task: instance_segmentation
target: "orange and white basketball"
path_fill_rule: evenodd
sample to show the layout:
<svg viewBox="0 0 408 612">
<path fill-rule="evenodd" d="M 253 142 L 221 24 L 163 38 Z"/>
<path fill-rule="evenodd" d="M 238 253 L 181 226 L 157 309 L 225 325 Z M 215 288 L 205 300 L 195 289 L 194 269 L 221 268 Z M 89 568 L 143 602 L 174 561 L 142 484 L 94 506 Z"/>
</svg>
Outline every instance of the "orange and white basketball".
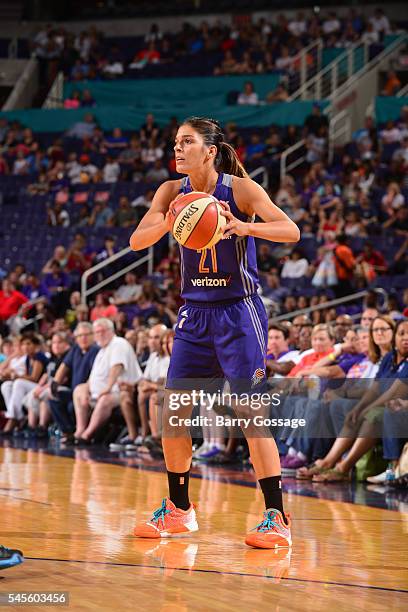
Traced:
<svg viewBox="0 0 408 612">
<path fill-rule="evenodd" d="M 174 218 L 172 230 L 173 235 L 176 241 L 183 246 L 190 249 L 197 250 L 208 248 L 215 245 L 222 237 L 222 228 L 226 225 L 227 221 L 225 217 L 221 214 L 222 208 L 219 202 L 214 196 L 201 192 L 193 192 L 181 196 L 176 202 L 173 209 Z"/>
</svg>

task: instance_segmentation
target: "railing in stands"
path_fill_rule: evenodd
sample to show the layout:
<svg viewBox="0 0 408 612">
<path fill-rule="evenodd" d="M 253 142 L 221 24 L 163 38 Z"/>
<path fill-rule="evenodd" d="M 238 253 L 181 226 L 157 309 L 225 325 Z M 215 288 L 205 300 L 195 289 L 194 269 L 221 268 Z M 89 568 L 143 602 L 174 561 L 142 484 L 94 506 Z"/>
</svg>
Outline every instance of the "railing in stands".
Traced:
<svg viewBox="0 0 408 612">
<path fill-rule="evenodd" d="M 397 92 L 396 97 L 404 97 L 408 96 L 408 82 L 406 85 L 399 90 L 399 92 Z"/>
<path fill-rule="evenodd" d="M 36 331 L 38 331 L 38 322 L 44 318 L 44 315 L 41 313 L 34 316 L 29 319 L 25 318 L 25 314 L 34 306 L 39 303 L 44 301 L 45 297 L 41 296 L 40 297 L 30 300 L 22 305 L 15 316 L 8 320 L 8 325 L 11 333 L 16 335 L 20 333 L 28 326 L 33 324 Z"/>
<path fill-rule="evenodd" d="M 289 97 L 288 101 L 292 101 L 300 99 L 305 100 L 309 99 L 314 100 L 320 100 L 328 98 L 341 84 L 345 82 L 360 69 L 359 64 L 366 65 L 369 55 L 369 45 L 364 42 L 357 42 L 344 51 L 324 68 L 305 82 Z"/>
<path fill-rule="evenodd" d="M 288 158 L 294 154 L 299 151 L 305 147 L 306 141 L 302 139 L 287 149 L 281 154 L 280 163 L 280 179 L 282 180 L 290 171 L 294 169 L 300 165 L 304 162 L 306 158 L 305 154 L 299 154 L 292 162 L 288 163 Z"/>
<path fill-rule="evenodd" d="M 153 247 L 149 247 L 148 254 L 139 259 L 131 263 L 124 268 L 104 279 L 93 286 L 88 288 L 88 280 L 91 275 L 118 260 L 132 251 L 130 247 L 126 247 L 117 253 L 108 258 L 85 271 L 81 278 L 81 300 L 85 305 L 88 297 L 127 273 L 144 264 L 147 263 L 148 273 L 150 276 L 153 272 Z"/>
<path fill-rule="evenodd" d="M 63 96 L 64 76 L 63 72 L 59 72 L 56 77 L 41 108 L 48 109 L 63 108 Z"/>
<path fill-rule="evenodd" d="M 267 170 L 264 166 L 261 166 L 256 169 L 250 173 L 250 177 L 253 179 L 262 174 L 262 179 L 260 183 L 261 185 L 264 189 L 268 189 L 269 183 L 269 178 Z"/>
<path fill-rule="evenodd" d="M 340 298 L 335 299 L 324 303 L 315 305 L 315 306 L 297 310 L 287 313 L 283 315 L 273 316 L 272 319 L 275 323 L 283 320 L 292 319 L 300 315 L 308 315 L 317 310 L 324 310 L 341 305 L 345 303 L 355 301 L 363 298 L 371 292 L 375 292 L 383 297 L 384 301 L 383 305 L 387 305 L 388 295 L 384 289 L 380 288 L 373 288 L 375 289 L 365 290 Z"/>
<path fill-rule="evenodd" d="M 328 151 L 328 160 L 330 164 L 333 162 L 335 147 L 345 145 L 351 140 L 351 122 L 350 115 L 348 110 L 343 110 L 335 115 L 329 122 Z"/>
<path fill-rule="evenodd" d="M 283 78 L 282 81 L 285 82 L 288 88 L 289 92 L 293 92 L 302 88 L 308 80 L 320 72 L 322 68 L 322 59 L 323 43 L 322 39 L 318 39 L 310 44 L 293 57 L 292 64 L 294 69 L 288 76 Z"/>
</svg>

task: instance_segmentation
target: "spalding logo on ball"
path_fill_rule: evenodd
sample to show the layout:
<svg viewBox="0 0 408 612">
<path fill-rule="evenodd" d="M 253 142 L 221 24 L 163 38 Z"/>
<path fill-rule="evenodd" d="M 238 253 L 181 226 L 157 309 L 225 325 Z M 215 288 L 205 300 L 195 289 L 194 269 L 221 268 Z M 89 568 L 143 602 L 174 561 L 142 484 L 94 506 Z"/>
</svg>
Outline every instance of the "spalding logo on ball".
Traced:
<svg viewBox="0 0 408 612">
<path fill-rule="evenodd" d="M 201 192 L 193 192 L 184 195 L 176 201 L 173 208 L 174 220 L 173 222 L 172 233 L 176 241 L 184 247 L 195 250 L 200 250 L 212 247 L 221 239 L 223 234 L 222 230 L 228 221 L 221 213 L 223 209 L 219 202 L 214 196 Z"/>
</svg>

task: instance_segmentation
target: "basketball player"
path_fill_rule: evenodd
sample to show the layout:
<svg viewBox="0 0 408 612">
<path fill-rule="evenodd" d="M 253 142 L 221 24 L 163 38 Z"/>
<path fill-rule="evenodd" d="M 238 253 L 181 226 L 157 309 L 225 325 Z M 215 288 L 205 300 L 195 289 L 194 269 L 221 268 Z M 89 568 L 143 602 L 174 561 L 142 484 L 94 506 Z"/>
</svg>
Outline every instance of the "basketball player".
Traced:
<svg viewBox="0 0 408 612">
<path fill-rule="evenodd" d="M 180 247 L 180 257 L 182 281 L 181 294 L 186 303 L 179 312 L 170 364 L 167 377 L 163 422 L 175 413 L 169 410 L 169 396 L 180 390 L 178 380 L 226 378 L 230 381 L 247 381 L 249 389 L 264 382 L 267 335 L 267 315 L 257 291 L 259 286 L 254 238 L 280 242 L 297 242 L 300 236 L 298 227 L 272 202 L 262 187 L 248 177 L 233 148 L 225 142 L 219 124 L 210 118 L 193 118 L 186 119 L 177 132 L 174 148 L 177 172 L 188 176 L 182 179 L 165 181 L 157 190 L 150 209 L 131 236 L 130 245 L 133 250 L 142 250 L 156 243 L 172 228 L 173 202 L 181 194 L 197 191 L 213 194 L 222 204 L 227 222 L 222 239 L 213 249 L 198 251 Z M 137 537 L 157 538 L 198 530 L 194 507 L 189 500 L 189 474 L 192 457 L 191 432 L 186 428 L 182 436 L 167 435 L 164 429 L 162 442 L 168 478 L 169 496 L 148 522 L 136 526 L 134 533 Z M 252 463 L 265 499 L 266 510 L 262 522 L 245 538 L 248 545 L 261 548 L 289 547 L 291 543 L 290 517 L 284 513 L 282 499 L 280 461 L 276 443 L 272 437 L 250 436 L 248 442 Z M 228 283 L 208 283 L 205 278 L 226 278 Z M 255 214 L 264 222 L 254 223 Z"/>
<path fill-rule="evenodd" d="M 17 565 L 23 562 L 24 558 L 23 559 L 23 554 L 21 551 L 7 548 L 1 545 L 0 546 L 0 569 L 6 569 L 13 566 Z"/>
</svg>

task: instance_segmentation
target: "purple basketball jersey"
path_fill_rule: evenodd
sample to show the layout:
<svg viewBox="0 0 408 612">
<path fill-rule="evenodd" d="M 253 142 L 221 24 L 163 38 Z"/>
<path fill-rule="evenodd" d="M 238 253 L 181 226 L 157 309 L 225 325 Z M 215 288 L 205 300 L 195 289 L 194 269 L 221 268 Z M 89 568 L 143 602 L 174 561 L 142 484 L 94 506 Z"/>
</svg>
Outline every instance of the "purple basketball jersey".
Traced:
<svg viewBox="0 0 408 612">
<path fill-rule="evenodd" d="M 180 258 L 182 282 L 181 287 L 181 296 L 188 301 L 213 303 L 238 298 L 243 298 L 257 293 L 259 282 L 257 269 L 255 241 L 253 237 L 233 235 L 229 238 L 219 241 L 213 248 L 196 251 L 180 246 Z M 239 210 L 233 197 L 232 176 L 220 172 L 214 194 L 215 199 L 227 201 L 233 215 L 240 220 L 246 222 L 252 222 L 252 218 L 248 217 Z M 182 180 L 181 193 L 190 193 L 192 189 L 188 176 Z"/>
</svg>

